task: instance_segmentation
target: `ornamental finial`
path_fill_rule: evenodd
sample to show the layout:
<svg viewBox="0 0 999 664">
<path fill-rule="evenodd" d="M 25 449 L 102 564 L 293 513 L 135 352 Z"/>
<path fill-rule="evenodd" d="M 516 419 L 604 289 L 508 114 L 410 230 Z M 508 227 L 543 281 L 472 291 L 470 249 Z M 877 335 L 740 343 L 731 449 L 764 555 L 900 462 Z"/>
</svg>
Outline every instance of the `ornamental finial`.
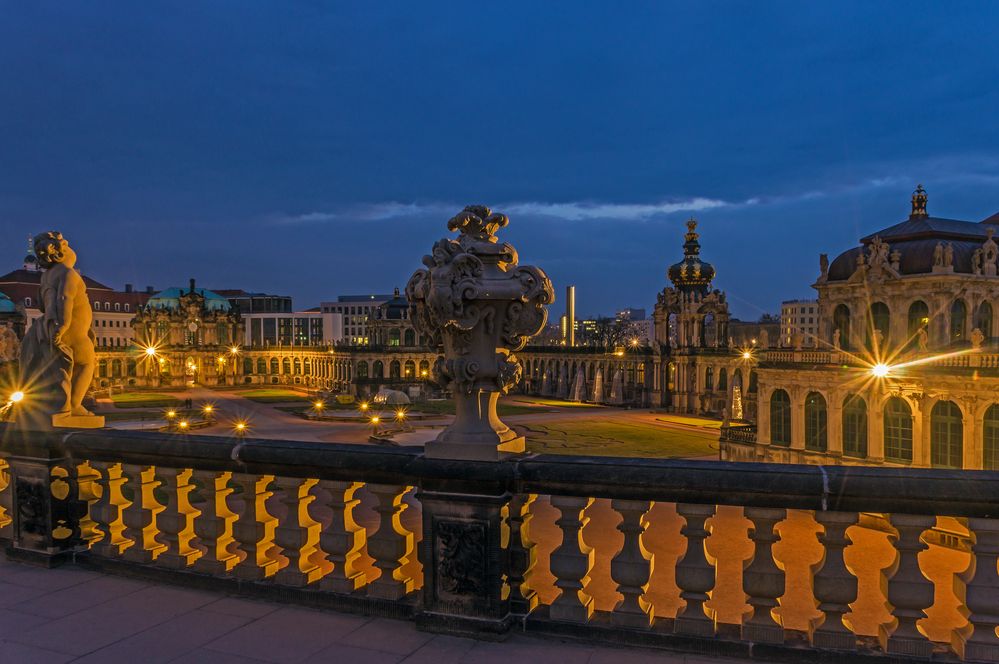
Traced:
<svg viewBox="0 0 999 664">
<path fill-rule="evenodd" d="M 927 203 L 928 197 L 922 185 L 918 183 L 917 187 L 912 196 L 912 209 L 910 217 L 927 217 Z"/>
</svg>

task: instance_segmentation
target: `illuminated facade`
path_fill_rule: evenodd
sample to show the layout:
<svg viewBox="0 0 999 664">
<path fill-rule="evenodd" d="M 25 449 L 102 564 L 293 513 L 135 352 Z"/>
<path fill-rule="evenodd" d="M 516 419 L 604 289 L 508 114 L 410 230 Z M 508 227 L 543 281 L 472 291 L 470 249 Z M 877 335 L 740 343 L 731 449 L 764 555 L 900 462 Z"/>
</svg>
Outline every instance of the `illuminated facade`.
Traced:
<svg viewBox="0 0 999 664">
<path fill-rule="evenodd" d="M 998 247 L 993 237 L 997 215 L 976 223 L 928 216 L 926 192 L 919 186 L 913 196 L 910 218 L 861 239 L 860 245 L 841 254 L 831 262 L 823 254 L 817 283 L 819 314 L 818 341 L 816 350 L 778 350 L 758 354 L 760 409 L 756 430 L 735 428 L 723 435 L 723 452 L 730 459 L 791 462 L 901 465 L 999 469 L 999 356 L 996 339 L 999 294 Z"/>
</svg>

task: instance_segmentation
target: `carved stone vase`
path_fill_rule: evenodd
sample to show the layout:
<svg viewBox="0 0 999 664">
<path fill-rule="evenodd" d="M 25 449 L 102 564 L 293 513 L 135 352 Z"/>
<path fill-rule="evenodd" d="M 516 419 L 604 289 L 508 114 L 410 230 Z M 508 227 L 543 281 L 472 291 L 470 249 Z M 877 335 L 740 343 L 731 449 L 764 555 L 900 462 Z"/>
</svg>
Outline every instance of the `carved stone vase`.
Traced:
<svg viewBox="0 0 999 664">
<path fill-rule="evenodd" d="M 409 280 L 406 292 L 414 325 L 442 353 L 433 366 L 433 380 L 452 391 L 456 409 L 455 421 L 425 447 L 427 456 L 439 458 L 497 460 L 502 452 L 524 452 L 524 440 L 499 419 L 496 409 L 498 398 L 519 382 L 522 370 L 513 353 L 523 348 L 529 339 L 543 329 L 547 319 L 546 306 L 554 301 L 553 286 L 545 273 L 535 266 L 519 266 L 517 252 L 510 244 L 498 242 L 495 232 L 509 223 L 508 217 L 483 206 L 469 206 L 448 222 L 448 229 L 460 233 L 456 239 L 444 238 L 435 243 L 431 254 L 422 258 L 426 269 L 417 270 Z"/>
</svg>

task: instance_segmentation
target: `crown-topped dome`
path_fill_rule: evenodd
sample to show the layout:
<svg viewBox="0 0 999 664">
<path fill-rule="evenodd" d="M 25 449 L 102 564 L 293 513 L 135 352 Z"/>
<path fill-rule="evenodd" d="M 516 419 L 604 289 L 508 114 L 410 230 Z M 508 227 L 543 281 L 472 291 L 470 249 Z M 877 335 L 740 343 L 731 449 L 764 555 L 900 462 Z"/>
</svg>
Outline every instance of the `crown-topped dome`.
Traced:
<svg viewBox="0 0 999 664">
<path fill-rule="evenodd" d="M 699 256 L 700 248 L 696 231 L 697 221 L 693 217 L 686 223 L 688 231 L 685 236 L 684 251 L 684 259 L 668 268 L 667 275 L 676 288 L 684 292 L 707 292 L 715 275 L 715 268 L 709 263 L 702 261 Z"/>
</svg>

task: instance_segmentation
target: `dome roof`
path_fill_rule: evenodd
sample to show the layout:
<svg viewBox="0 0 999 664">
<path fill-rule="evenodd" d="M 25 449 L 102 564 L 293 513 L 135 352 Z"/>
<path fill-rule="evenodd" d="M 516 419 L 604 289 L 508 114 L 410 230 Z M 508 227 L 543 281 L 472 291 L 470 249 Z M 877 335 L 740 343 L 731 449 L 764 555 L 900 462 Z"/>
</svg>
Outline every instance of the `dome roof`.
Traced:
<svg viewBox="0 0 999 664">
<path fill-rule="evenodd" d="M 707 292 L 716 273 L 714 267 L 709 263 L 702 261 L 699 256 L 700 248 L 698 240 L 699 235 L 695 231 L 697 223 L 692 217 L 687 223 L 688 231 L 685 236 L 684 251 L 684 259 L 668 268 L 667 275 L 670 281 L 680 290 L 686 292 L 696 291 L 701 292 Z"/>
<path fill-rule="evenodd" d="M 158 293 L 148 300 L 147 305 L 150 309 L 176 309 L 180 307 L 180 297 L 188 294 L 193 290 L 176 287 L 172 287 Z M 229 311 L 231 307 L 230 302 L 224 297 L 212 291 L 202 288 L 194 288 L 193 291 L 204 298 L 204 306 L 206 311 Z"/>
<path fill-rule="evenodd" d="M 861 239 L 861 246 L 852 248 L 840 254 L 829 264 L 828 281 L 847 281 L 857 269 L 859 255 L 868 256 L 870 246 L 879 239 L 888 245 L 890 253 L 898 252 L 899 275 L 932 273 L 935 260 L 934 255 L 938 244 L 953 250 L 953 269 L 955 273 L 974 273 L 973 260 L 975 253 L 991 238 L 998 220 L 995 215 L 980 222 L 975 222 L 933 217 L 928 215 L 926 208 L 927 198 L 921 184 L 912 195 L 912 211 L 909 218 Z"/>
<path fill-rule="evenodd" d="M 5 313 L 16 313 L 16 307 L 14 303 L 8 296 L 1 292 L 0 293 L 0 314 Z"/>
</svg>

